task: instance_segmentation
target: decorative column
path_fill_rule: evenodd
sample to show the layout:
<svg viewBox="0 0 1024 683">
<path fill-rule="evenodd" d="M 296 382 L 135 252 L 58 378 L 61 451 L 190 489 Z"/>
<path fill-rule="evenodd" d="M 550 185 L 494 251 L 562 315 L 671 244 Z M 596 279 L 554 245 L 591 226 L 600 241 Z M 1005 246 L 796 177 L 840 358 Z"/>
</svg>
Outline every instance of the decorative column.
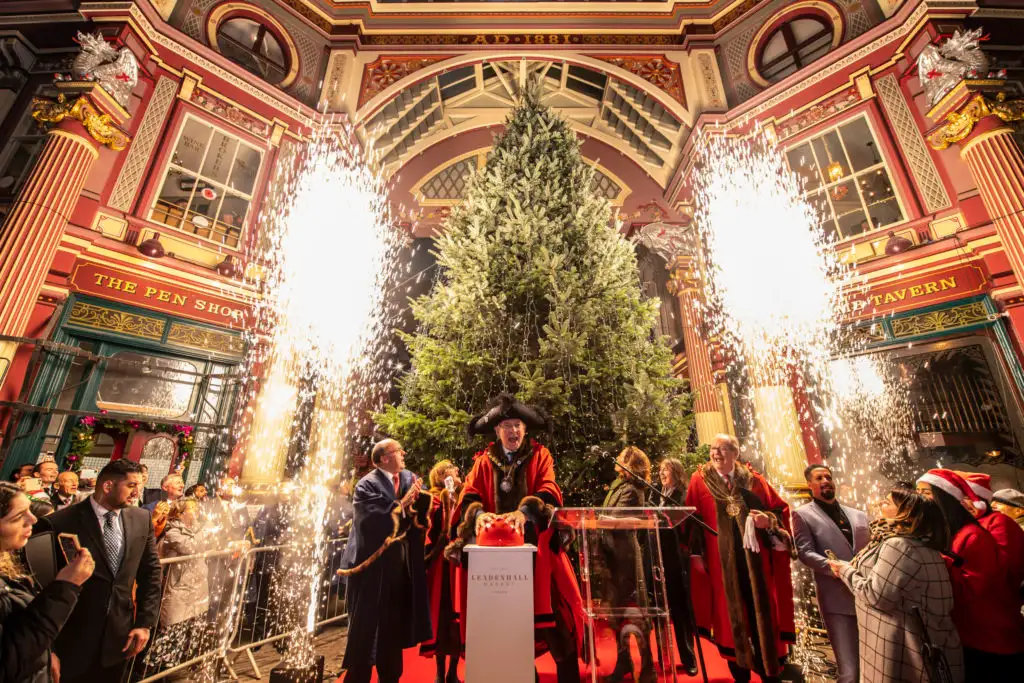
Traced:
<svg viewBox="0 0 1024 683">
<path fill-rule="evenodd" d="M 1024 155 L 1012 136 L 1012 130 L 1006 123 L 1024 120 L 1024 100 L 1006 100 L 1001 81 L 976 81 L 964 80 L 944 97 L 927 115 L 933 120 L 944 119 L 944 123 L 930 133 L 927 138 L 934 149 L 943 150 L 954 144 L 960 146 L 960 156 L 970 168 L 985 206 L 994 224 L 1018 283 L 1024 287 Z"/>
<path fill-rule="evenodd" d="M 792 367 L 790 360 L 785 358 L 748 359 L 748 366 L 754 415 L 761 441 L 761 454 L 772 478 L 780 482 L 789 490 L 798 490 L 807 486 L 802 474 L 809 461 L 805 446 L 804 429 L 790 382 Z"/>
<path fill-rule="evenodd" d="M 669 292 L 678 298 L 682 329 L 692 390 L 695 396 L 694 405 L 696 427 L 699 444 L 708 444 L 715 435 L 721 433 L 734 433 L 721 399 L 720 389 L 716 384 L 708 341 L 703 337 L 701 322 L 699 280 L 694 269 L 692 258 L 688 256 L 677 256 L 671 267 L 672 275 L 668 285 Z"/>
<path fill-rule="evenodd" d="M 128 113 L 98 83 L 58 83 L 60 93 L 56 101 L 36 99 L 32 116 L 41 124 L 52 126 L 39 156 L 0 230 L 0 335 L 15 336 L 23 335 L 62 236 L 88 175 L 99 157 L 99 145 L 118 151 L 126 147 L 130 139 L 117 127 L 128 119 Z M 0 342 L 0 386 L 4 381 L 18 345 L 14 342 Z"/>
</svg>

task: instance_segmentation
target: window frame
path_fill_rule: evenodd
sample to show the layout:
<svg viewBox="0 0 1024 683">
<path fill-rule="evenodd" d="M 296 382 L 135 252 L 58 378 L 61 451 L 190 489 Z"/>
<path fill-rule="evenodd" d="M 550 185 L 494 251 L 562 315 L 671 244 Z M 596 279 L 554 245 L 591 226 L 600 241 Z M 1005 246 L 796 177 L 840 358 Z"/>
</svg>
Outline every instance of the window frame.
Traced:
<svg viewBox="0 0 1024 683">
<path fill-rule="evenodd" d="M 51 83 L 40 83 L 35 86 L 26 106 L 22 110 L 13 126 L 13 130 L 0 149 L 0 175 L 5 172 L 16 150 L 15 145 L 22 141 L 35 140 L 36 144 L 27 164 L 20 177 L 15 178 L 13 185 L 7 190 L 0 190 L 0 202 L 8 202 L 13 200 L 30 174 L 38 158 L 46 139 L 48 132 L 44 129 L 39 128 L 32 116 L 33 108 L 33 103 L 36 97 L 56 97 L 57 91 Z M 27 131 L 18 133 L 19 129 L 27 125 Z M 14 107 L 7 116 L 14 116 Z"/>
<path fill-rule="evenodd" d="M 280 82 L 274 83 L 264 79 L 257 74 L 252 74 L 272 87 L 284 89 L 294 84 L 298 77 L 300 62 L 297 46 L 287 30 L 278 19 L 265 10 L 250 3 L 226 2 L 212 9 L 206 21 L 206 36 L 209 45 L 226 60 L 249 73 L 249 69 L 231 59 L 221 51 L 219 42 L 220 28 L 227 21 L 237 18 L 246 18 L 256 22 L 272 33 L 279 43 L 288 62 L 285 76 Z"/>
<path fill-rule="evenodd" d="M 768 33 L 757 52 L 756 68 L 761 76 L 770 83 L 778 82 L 812 63 L 831 50 L 831 46 L 822 55 L 805 63 L 800 50 L 810 47 L 827 37 L 830 43 L 834 34 L 834 27 L 824 18 L 815 13 L 798 15 L 788 18 Z M 812 21 L 821 27 L 812 37 L 802 42 L 797 41 L 792 28 L 794 23 L 802 20 Z M 781 34 L 786 47 L 785 51 L 766 64 L 763 53 L 771 41 L 777 34 Z M 782 63 L 790 58 L 795 66 L 794 71 L 781 76 L 777 74 L 769 76 L 766 72 L 769 67 L 773 68 Z"/>
<path fill-rule="evenodd" d="M 280 39 L 275 31 L 266 24 L 244 15 L 236 15 L 225 18 L 217 25 L 216 30 L 218 52 L 238 65 L 272 85 L 280 85 L 288 76 L 291 58 L 286 43 Z M 224 53 L 221 49 L 221 40 L 231 42 L 235 48 L 249 54 L 258 62 L 265 62 L 274 67 L 280 72 L 280 78 L 272 81 L 263 74 L 256 72 Z M 251 21 L 259 26 L 255 42 L 252 47 L 246 47 L 224 32 L 224 27 L 230 22 L 243 19 Z M 281 53 L 284 63 L 279 64 L 261 52 L 261 48 L 268 35 L 275 41 Z"/>
<path fill-rule="evenodd" d="M 256 209 L 256 197 L 260 194 L 262 178 L 269 151 L 243 136 L 191 111 L 185 111 L 178 121 L 174 139 L 166 151 L 159 175 L 155 176 L 156 182 L 151 184 L 152 197 L 148 203 L 145 218 L 148 222 L 163 229 L 170 230 L 213 245 L 218 248 L 239 252 L 243 250 L 250 233 L 250 220 Z M 210 231 L 212 236 L 207 236 L 165 223 L 154 217 L 165 183 L 172 168 L 180 173 L 194 177 L 197 181 L 190 193 L 182 217 L 183 224 L 201 181 L 220 189 L 226 198 L 228 192 L 249 201 L 249 207 L 245 217 L 239 226 L 238 243 L 234 246 L 213 237 L 216 219 L 211 220 Z M 228 180 L 237 158 L 240 145 L 244 144 L 260 153 L 259 167 L 255 174 L 251 194 L 247 194 L 229 187 L 224 183 L 204 177 L 202 173 L 214 136 L 218 132 L 238 142 L 227 175 Z M 211 134 L 198 164 L 200 170 L 192 171 L 173 162 L 179 144 L 190 119 L 212 128 Z"/>
<path fill-rule="evenodd" d="M 763 88 L 770 88 L 791 78 L 801 71 L 824 59 L 840 45 L 846 32 L 846 21 L 837 6 L 826 0 L 798 0 L 781 9 L 769 17 L 755 34 L 747 49 L 747 71 L 752 82 Z M 768 81 L 762 76 L 758 66 L 760 62 L 760 56 L 767 43 L 767 39 L 783 24 L 811 16 L 821 19 L 827 25 L 831 25 L 833 31 L 830 49 L 816 60 L 775 82 Z"/>
<path fill-rule="evenodd" d="M 824 182 L 816 188 L 802 192 L 801 198 L 807 199 L 818 193 L 825 193 L 831 213 L 830 220 L 834 222 L 837 236 L 836 246 L 846 245 L 854 241 L 859 241 L 884 230 L 895 231 L 914 219 L 909 215 L 907 203 L 904 199 L 893 167 L 886 154 L 876 125 L 867 110 L 862 110 L 828 126 L 789 142 L 781 151 L 791 172 L 798 176 L 798 172 L 789 166 L 789 152 L 807 144 L 819 169 L 828 167 L 820 165 L 812 143 L 834 132 L 848 161 L 851 157 L 839 129 L 854 122 L 858 119 L 863 119 L 869 131 L 881 161 L 858 171 L 854 171 L 836 181 Z M 852 181 L 856 190 L 857 178 L 883 168 L 888 176 L 895 199 L 902 215 L 901 220 L 878 227 L 871 225 L 870 229 L 854 235 L 843 235 L 840 230 L 837 217 L 829 191 L 846 182 Z M 857 188 L 862 211 L 869 221 L 871 217 L 870 211 L 862 192 Z"/>
</svg>

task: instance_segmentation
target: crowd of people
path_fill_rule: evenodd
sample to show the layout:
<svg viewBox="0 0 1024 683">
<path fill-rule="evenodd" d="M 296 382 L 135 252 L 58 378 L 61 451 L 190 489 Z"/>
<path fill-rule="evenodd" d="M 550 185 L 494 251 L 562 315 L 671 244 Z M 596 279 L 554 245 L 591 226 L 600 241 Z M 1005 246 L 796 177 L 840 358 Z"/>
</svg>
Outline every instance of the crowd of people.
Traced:
<svg viewBox="0 0 1024 683">
<path fill-rule="evenodd" d="M 232 502 L 237 490 L 231 477 L 221 479 L 214 498 L 207 500 L 205 486 L 185 489 L 181 475 L 172 472 L 163 478 L 160 490 L 147 490 L 148 467 L 124 458 L 110 462 L 99 472 L 58 472 L 54 460 L 46 459 L 16 472 L 12 482 L 0 482 L 0 683 L 119 682 L 174 667 L 208 645 L 221 618 L 225 587 L 232 587 L 224 552 L 205 559 L 199 554 L 208 550 L 241 549 L 252 527 L 244 505 Z M 28 564 L 30 543 L 38 550 L 32 555 L 36 560 L 50 552 L 62 569 L 47 577 L 48 562 Z M 168 675 L 168 680 L 194 680 L 189 669 Z M 143 663 L 129 676 L 128 667 L 132 660 Z"/>
<path fill-rule="evenodd" d="M 710 443 L 710 458 L 688 478 L 680 461 L 667 457 L 657 464 L 659 488 L 650 485 L 652 462 L 642 450 L 629 446 L 617 457 L 617 479 L 610 486 L 602 506 L 627 508 L 680 506 L 694 507 L 696 520 L 680 530 L 658 532 L 677 661 L 685 674 L 696 675 L 695 636 L 702 633 L 714 643 L 736 682 L 785 680 L 793 669 L 790 656 L 795 637 L 793 561 L 799 561 L 813 572 L 817 606 L 835 655 L 840 682 L 889 683 L 1005 680 L 1008 673 L 1024 671 L 1024 494 L 1012 489 L 993 491 L 988 475 L 932 468 L 913 483 L 898 482 L 870 514 L 836 500 L 839 488 L 828 465 L 812 465 L 804 472 L 811 498 L 793 511 L 763 475 L 739 460 L 740 445 L 733 436 L 719 435 Z M 493 435 L 493 441 L 476 455 L 464 483 L 455 464 L 443 460 L 430 472 L 427 487 L 404 468 L 405 451 L 396 440 L 383 440 L 372 449 L 370 468 L 355 486 L 352 536 L 347 557 L 350 644 L 345 656 L 348 683 L 368 682 L 375 666 L 381 683 L 398 681 L 402 673 L 401 650 L 419 645 L 420 653 L 436 658 L 436 683 L 457 683 L 457 658 L 465 646 L 467 544 L 475 542 L 496 514 L 509 517 L 538 548 L 534 590 L 537 651 L 553 654 L 559 683 L 579 682 L 579 660 L 586 657 L 582 598 L 563 535 L 552 526 L 552 512 L 562 501 L 550 451 L 527 435 L 548 427 L 542 413 L 504 395 L 471 421 L 469 433 Z M 604 595 L 615 615 L 634 611 L 637 617 L 608 619 L 618 645 L 614 668 L 603 680 L 615 683 L 629 676 L 639 683 L 656 680 L 650 639 L 661 637 L 644 618 L 646 567 L 642 543 L 609 535 L 601 568 L 609 582 Z M 626 633 L 639 634 L 640 666 L 635 672 Z"/>
<path fill-rule="evenodd" d="M 839 487 L 827 465 L 810 465 L 804 473 L 811 499 L 794 510 L 753 466 L 740 461 L 740 443 L 723 434 L 711 442 L 709 459 L 687 478 L 681 461 L 668 457 L 655 464 L 637 447 L 620 452 L 602 507 L 639 508 L 691 507 L 697 512 L 686 525 L 657 532 L 671 634 L 655 627 L 645 610 L 654 600 L 651 544 L 611 533 L 595 544 L 606 586 L 593 594 L 611 608 L 607 626 L 616 639 L 615 663 L 604 681 L 655 682 L 654 642 L 671 639 L 682 674 L 698 675 L 697 634 L 712 641 L 736 681 L 783 681 L 794 668 L 789 654 L 795 639 L 793 561 L 805 564 L 814 577 L 817 608 L 835 655 L 840 683 L 1003 681 L 1009 672 L 1024 670 L 1024 494 L 1011 489 L 993 491 L 988 475 L 933 468 L 913 483 L 898 482 L 870 514 L 838 500 Z M 286 501 L 266 507 L 254 521 L 237 497 L 235 482 L 227 476 L 215 487 L 191 486 L 173 471 L 149 490 L 146 466 L 121 458 L 97 472 L 62 472 L 46 457 L 0 485 L 0 683 L 118 682 L 140 678 L 126 671 L 133 657 L 149 673 L 171 670 L 168 680 L 191 680 L 194 671 L 180 666 L 223 635 L 240 552 L 251 542 L 277 543 L 286 524 Z M 466 476 L 448 459 L 436 463 L 424 480 L 405 468 L 405 452 L 398 440 L 384 439 L 374 445 L 354 485 L 339 486 L 350 507 L 338 503 L 329 525 L 349 533 L 337 576 L 324 576 L 328 584 L 345 583 L 349 628 L 345 655 L 346 683 L 397 682 L 403 674 L 403 650 L 413 648 L 436 661 L 435 683 L 457 683 L 466 639 L 468 544 L 476 543 L 499 516 L 537 547 L 533 595 L 536 650 L 553 655 L 559 683 L 577 683 L 589 650 L 583 600 L 571 550 L 572 535 L 554 525 L 554 511 L 564 503 L 551 452 L 531 436 L 551 427 L 541 411 L 502 394 L 470 421 L 469 433 L 494 439 L 476 455 Z M 23 549 L 38 538 L 52 545 L 59 570 L 40 582 Z M 242 618 L 256 623 L 271 599 L 262 588 L 244 600 Z M 251 577 L 274 573 L 269 554 L 247 568 Z M 65 557 L 60 535 L 74 534 L 82 549 Z M 639 668 L 630 657 L 629 636 L 639 643 Z"/>
</svg>

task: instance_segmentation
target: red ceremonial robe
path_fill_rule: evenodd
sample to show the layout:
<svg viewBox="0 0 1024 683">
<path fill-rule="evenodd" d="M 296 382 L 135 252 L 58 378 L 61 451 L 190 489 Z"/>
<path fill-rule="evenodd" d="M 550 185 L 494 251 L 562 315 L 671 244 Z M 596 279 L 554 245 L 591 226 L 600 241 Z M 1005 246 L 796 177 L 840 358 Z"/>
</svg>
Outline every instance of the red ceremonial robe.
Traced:
<svg viewBox="0 0 1024 683">
<path fill-rule="evenodd" d="M 952 585 L 954 601 L 951 617 L 958 630 L 963 646 L 990 653 L 1001 654 L 1014 654 L 1024 652 L 1024 627 L 1019 610 L 1019 598 L 1009 590 L 1006 574 L 1007 569 L 1001 564 L 998 546 L 992 536 L 978 524 L 965 524 L 952 539 L 951 549 L 960 561 L 945 557 Z"/>
<path fill-rule="evenodd" d="M 694 507 L 704 522 L 721 534 L 717 537 L 698 527 L 695 546 L 703 545 L 704 568 L 691 571 L 691 590 L 698 630 L 711 637 L 724 657 L 738 662 L 741 666 L 771 675 L 778 675 L 788 651 L 788 643 L 795 642 L 793 595 L 791 579 L 791 556 L 789 550 L 774 550 L 766 532 L 758 529 L 759 553 L 745 553 L 752 563 L 749 577 L 761 582 L 761 592 L 754 586 L 754 592 L 762 595 L 767 605 L 745 606 L 739 571 L 743 569 L 743 558 L 737 556 L 731 543 L 720 527 L 718 517 L 718 505 L 702 475 L 705 467 L 715 476 L 720 476 L 708 465 L 703 465 L 692 475 L 684 505 Z M 789 506 L 761 475 L 746 466 L 737 464 L 734 477 L 745 479 L 744 488 L 760 502 L 761 510 L 775 515 L 781 529 L 792 537 Z M 752 642 L 761 633 L 759 650 L 764 661 L 756 661 L 748 646 L 738 655 L 731 617 L 742 621 L 741 628 Z M 757 614 L 757 623 L 749 623 L 748 614 Z M 719 541 L 726 543 L 724 556 Z"/>
<path fill-rule="evenodd" d="M 481 501 L 484 512 L 502 514 L 517 511 L 522 497 L 537 496 L 556 506 L 562 505 L 562 493 L 556 481 L 552 456 L 546 447 L 531 439 L 532 456 L 521 465 L 514 492 L 517 503 L 510 509 L 499 509 L 497 491 L 501 474 L 491 461 L 489 453 L 498 450 L 493 443 L 475 455 L 472 469 L 467 477 L 451 522 L 453 527 L 461 523 L 466 509 L 473 500 Z M 553 628 L 556 624 L 554 610 L 559 609 L 562 623 L 572 628 L 578 651 L 582 656 L 584 627 L 583 603 L 576 577 L 568 558 L 564 552 L 551 552 L 553 528 L 549 527 L 538 536 L 534 570 L 534 601 L 535 629 Z M 465 642 L 467 576 L 462 566 L 456 568 L 456 608 L 460 615 L 463 642 Z M 543 650 L 543 639 L 535 632 L 539 652 Z"/>
<path fill-rule="evenodd" d="M 431 491 L 432 498 L 425 549 L 426 581 L 433 634 L 431 639 L 421 644 L 420 655 L 427 657 L 438 655 L 457 655 L 461 653 L 461 643 L 458 627 L 458 616 L 454 609 L 454 573 L 443 552 L 448 540 L 453 498 L 448 496 L 446 491 L 437 492 Z"/>
</svg>

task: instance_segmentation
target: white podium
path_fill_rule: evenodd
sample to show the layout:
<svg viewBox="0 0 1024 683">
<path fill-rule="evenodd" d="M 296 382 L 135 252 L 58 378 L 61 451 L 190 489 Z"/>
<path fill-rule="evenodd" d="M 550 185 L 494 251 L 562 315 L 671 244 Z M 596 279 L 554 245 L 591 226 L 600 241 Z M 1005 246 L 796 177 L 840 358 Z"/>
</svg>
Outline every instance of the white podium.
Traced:
<svg viewBox="0 0 1024 683">
<path fill-rule="evenodd" d="M 466 658 L 466 683 L 534 683 L 534 630 L 533 557 L 536 547 L 532 545 L 513 547 L 490 547 L 469 545 L 464 548 L 469 555 L 467 597 Z"/>
</svg>

